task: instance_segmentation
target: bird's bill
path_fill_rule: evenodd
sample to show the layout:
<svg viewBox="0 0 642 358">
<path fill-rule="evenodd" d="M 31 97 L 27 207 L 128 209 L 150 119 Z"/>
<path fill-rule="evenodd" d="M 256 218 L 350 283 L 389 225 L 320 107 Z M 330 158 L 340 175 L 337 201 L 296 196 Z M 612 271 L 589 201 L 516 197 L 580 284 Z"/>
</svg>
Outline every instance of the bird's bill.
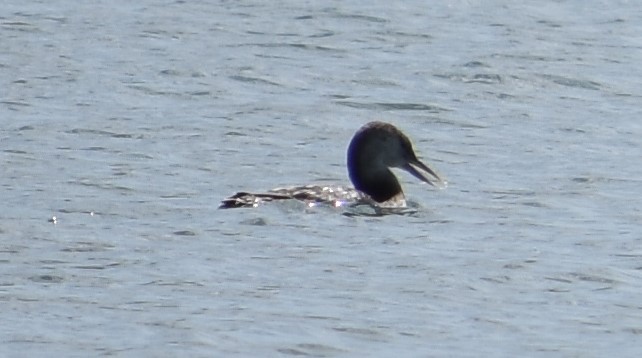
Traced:
<svg viewBox="0 0 642 358">
<path fill-rule="evenodd" d="M 413 161 L 409 162 L 402 168 L 417 178 L 433 186 L 441 188 L 446 188 L 447 182 L 443 180 L 437 175 L 435 171 L 417 159 Z"/>
</svg>

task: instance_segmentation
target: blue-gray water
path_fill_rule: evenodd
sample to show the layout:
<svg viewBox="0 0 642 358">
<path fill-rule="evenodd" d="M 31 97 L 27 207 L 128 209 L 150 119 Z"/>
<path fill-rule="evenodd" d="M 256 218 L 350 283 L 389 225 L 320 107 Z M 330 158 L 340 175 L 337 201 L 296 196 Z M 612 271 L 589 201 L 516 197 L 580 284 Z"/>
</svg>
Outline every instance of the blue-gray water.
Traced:
<svg viewBox="0 0 642 358">
<path fill-rule="evenodd" d="M 642 109 L 642 5 L 635 1 L 568 1 L 403 1 L 275 1 L 83 1 L 10 1 L 0 9 L 0 184 L 2 195 L 0 206 L 0 356 L 383 356 L 562 356 L 566 357 L 637 356 L 642 346 Z M 423 207 L 415 216 L 348 217 L 331 208 L 308 209 L 292 203 L 237 210 L 217 210 L 219 200 L 234 192 L 310 183 L 346 183 L 345 148 L 356 128 L 373 118 L 393 122 L 411 137 L 420 156 L 450 181 L 447 190 L 435 190 L 399 172 L 408 197 Z"/>
</svg>

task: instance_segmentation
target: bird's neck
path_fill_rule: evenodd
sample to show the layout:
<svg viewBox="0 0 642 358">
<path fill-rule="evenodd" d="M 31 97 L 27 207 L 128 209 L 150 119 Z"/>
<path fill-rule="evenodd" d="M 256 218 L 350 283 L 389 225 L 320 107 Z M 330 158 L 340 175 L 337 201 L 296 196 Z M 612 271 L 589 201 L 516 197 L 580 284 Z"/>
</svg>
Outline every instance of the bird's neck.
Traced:
<svg viewBox="0 0 642 358">
<path fill-rule="evenodd" d="M 349 168 L 350 172 L 349 173 L 351 180 L 356 189 L 368 195 L 374 200 L 380 203 L 387 201 L 395 197 L 399 197 L 403 198 L 403 192 L 401 186 L 396 177 L 388 168 L 381 168 L 374 170 L 367 166 L 359 166 L 355 168 Z"/>
</svg>

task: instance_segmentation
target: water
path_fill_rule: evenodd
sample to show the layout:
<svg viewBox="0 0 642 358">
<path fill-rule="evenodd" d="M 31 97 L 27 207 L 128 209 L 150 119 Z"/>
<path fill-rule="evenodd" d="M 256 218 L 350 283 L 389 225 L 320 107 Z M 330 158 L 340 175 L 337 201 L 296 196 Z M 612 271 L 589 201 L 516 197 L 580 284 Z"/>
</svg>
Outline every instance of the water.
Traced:
<svg viewBox="0 0 642 358">
<path fill-rule="evenodd" d="M 642 6 L 632 1 L 498 2 L 320 2 L 80 2 L 49 1 L 5 3 L 0 14 L 0 99 L 2 186 L 0 237 L 0 355 L 5 356 L 525 356 L 638 356 L 641 327 L 642 247 L 640 64 L 642 57 Z M 349 217 L 332 208 L 309 208 L 293 203 L 243 210 L 216 210 L 219 200 L 234 192 L 313 183 L 346 184 L 345 147 L 356 129 L 371 119 L 389 120 L 410 135 L 420 156 L 448 179 L 450 188 L 438 191 L 399 172 L 407 196 L 422 207 L 415 216 Z"/>
</svg>

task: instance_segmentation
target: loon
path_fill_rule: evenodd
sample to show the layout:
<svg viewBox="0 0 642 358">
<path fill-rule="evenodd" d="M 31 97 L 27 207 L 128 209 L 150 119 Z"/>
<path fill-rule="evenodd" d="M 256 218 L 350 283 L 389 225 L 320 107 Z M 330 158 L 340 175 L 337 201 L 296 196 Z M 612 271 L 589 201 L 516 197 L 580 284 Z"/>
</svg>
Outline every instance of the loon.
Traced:
<svg viewBox="0 0 642 358">
<path fill-rule="evenodd" d="M 320 203 L 326 203 L 335 206 L 341 206 L 347 203 L 368 203 L 382 207 L 405 207 L 406 203 L 403 191 L 397 178 L 389 168 L 399 168 L 408 172 L 420 180 L 434 186 L 443 186 L 447 184 L 432 169 L 418 159 L 409 138 L 392 124 L 378 121 L 373 121 L 362 126 L 355 134 L 348 147 L 347 156 L 348 175 L 355 189 L 336 186 L 325 186 L 311 185 L 280 188 L 274 189 L 264 193 L 239 192 L 223 200 L 219 208 L 255 207 L 262 203 L 275 200 L 294 199 L 306 202 L 310 206 Z"/>
</svg>

